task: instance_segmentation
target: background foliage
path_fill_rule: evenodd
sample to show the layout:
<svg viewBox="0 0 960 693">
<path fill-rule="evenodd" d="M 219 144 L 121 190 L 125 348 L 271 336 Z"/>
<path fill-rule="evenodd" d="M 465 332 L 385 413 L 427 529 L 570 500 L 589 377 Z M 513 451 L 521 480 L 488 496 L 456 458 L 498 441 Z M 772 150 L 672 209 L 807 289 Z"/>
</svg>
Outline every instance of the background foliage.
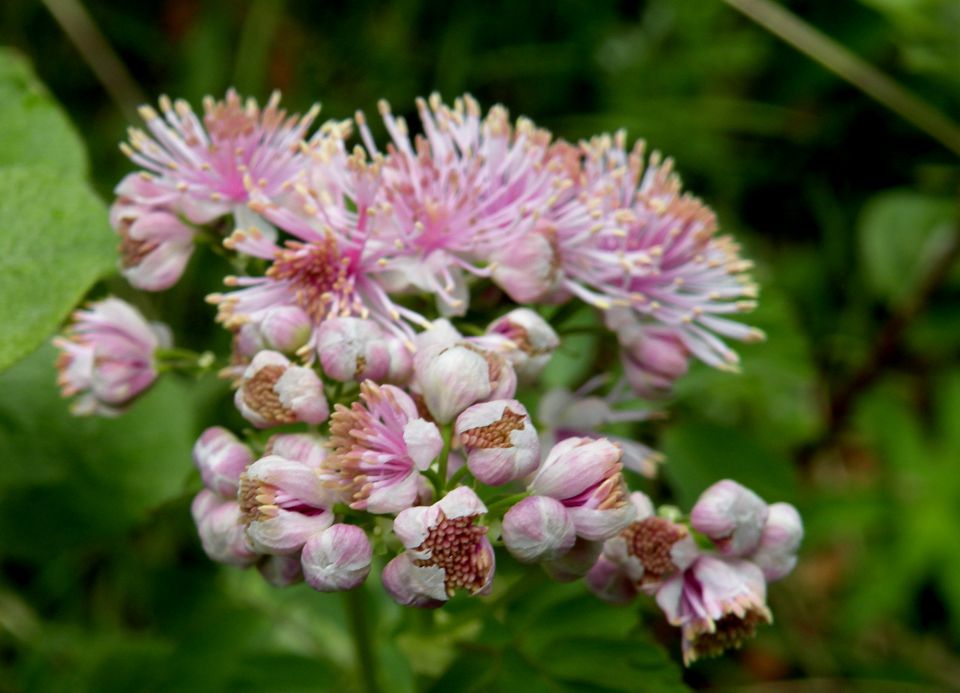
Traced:
<svg viewBox="0 0 960 693">
<path fill-rule="evenodd" d="M 954 532 L 960 524 L 960 289 L 957 155 L 720 2 L 688 0 L 451 3 L 408 0 L 394 3 L 164 0 L 152 3 L 86 2 L 91 17 L 135 80 L 116 87 L 112 99 L 45 6 L 30 0 L 7 0 L 0 9 L 0 63 L 0 369 L 15 364 L 0 377 L 0 691 L 125 690 L 351 690 L 360 685 L 342 603 L 303 588 L 273 591 L 255 575 L 218 568 L 203 556 L 189 518 L 189 498 L 200 485 L 189 463 L 189 446 L 205 425 L 233 420 L 220 383 L 167 380 L 120 420 L 72 419 L 56 392 L 48 336 L 89 287 L 125 294 L 112 272 L 114 245 L 102 201 L 130 166 L 116 149 L 132 105 L 163 92 L 197 101 L 230 85 L 260 97 L 279 87 L 288 106 L 301 111 L 320 99 L 327 117 L 349 117 L 357 106 L 371 113 L 380 96 L 409 111 L 414 96 L 438 90 L 447 98 L 469 89 L 485 105 L 498 101 L 571 139 L 622 126 L 675 158 L 687 186 L 705 199 L 756 260 L 763 295 L 754 322 L 769 334 L 766 344 L 744 347 L 740 377 L 697 368 L 679 387 L 669 420 L 640 428 L 640 434 L 669 456 L 659 493 L 685 506 L 719 477 L 736 477 L 769 499 L 796 502 L 809 529 L 797 571 L 770 591 L 777 621 L 743 651 L 682 673 L 687 686 L 739 686 L 796 678 L 796 690 L 895 690 L 960 686 L 960 563 Z M 676 638 L 647 605 L 617 610 L 597 603 L 577 585 L 547 587 L 503 562 L 501 586 L 484 606 L 462 599 L 410 626 L 372 584 L 380 684 L 388 690 L 635 690 L 680 688 Z M 786 3 L 796 14 L 904 84 L 935 108 L 960 118 L 960 5 L 950 0 L 808 0 Z M 223 338 L 202 298 L 226 271 L 213 256 L 203 256 L 173 292 L 137 301 L 150 315 L 170 320 L 187 347 Z M 575 382 L 579 363 L 598 346 L 582 336 L 560 355 L 549 376 L 555 382 Z M 74 4 L 47 0 L 53 10 Z"/>
</svg>

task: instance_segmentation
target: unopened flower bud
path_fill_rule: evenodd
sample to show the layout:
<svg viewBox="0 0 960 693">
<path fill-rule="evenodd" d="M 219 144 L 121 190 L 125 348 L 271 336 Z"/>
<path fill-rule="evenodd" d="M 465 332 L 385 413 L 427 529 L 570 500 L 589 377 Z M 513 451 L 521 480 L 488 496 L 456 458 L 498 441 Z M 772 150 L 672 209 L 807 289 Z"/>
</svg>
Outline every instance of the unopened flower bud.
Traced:
<svg viewBox="0 0 960 693">
<path fill-rule="evenodd" d="M 586 576 L 585 581 L 591 592 L 605 601 L 616 604 L 625 604 L 636 598 L 637 590 L 634 581 L 630 579 L 621 566 L 609 560 L 601 554 Z"/>
<path fill-rule="evenodd" d="M 769 581 L 776 581 L 788 575 L 796 565 L 797 559 L 796 555 L 803 537 L 804 532 L 801 517 L 794 506 L 783 502 L 770 505 L 766 523 L 763 529 L 758 547 L 754 553 L 750 556 L 750 560 L 762 569 L 765 577 Z"/>
<path fill-rule="evenodd" d="M 287 459 L 301 462 L 311 468 L 319 470 L 322 466 L 328 452 L 325 439 L 318 435 L 303 433 L 287 433 L 272 435 L 267 442 L 264 451 L 264 456 L 275 455 Z"/>
<path fill-rule="evenodd" d="M 151 208 L 138 205 L 127 205 L 110 215 L 116 223 L 115 229 L 121 238 L 119 249 L 121 274 L 136 288 L 147 291 L 162 291 L 174 285 L 181 277 L 194 249 L 194 232 L 174 214 L 162 208 Z"/>
<path fill-rule="evenodd" d="M 336 524 L 321 533 L 313 536 L 305 543 L 301 558 L 305 579 L 310 586 L 319 591 L 325 592 L 349 590 L 361 585 L 369 573 L 372 555 L 371 545 L 364 531 L 355 525 Z"/>
<path fill-rule="evenodd" d="M 619 335 L 622 349 L 621 354 L 626 379 L 636 393 L 644 397 L 655 398 L 669 393 L 675 381 L 687 372 L 689 352 L 675 331 L 669 328 L 643 326 L 636 324 L 625 330 Z"/>
<path fill-rule="evenodd" d="M 744 556 L 754 551 L 758 546 L 768 514 L 768 506 L 757 494 L 733 480 L 721 480 L 702 493 L 690 514 L 691 526 L 711 539 L 722 554 L 729 556 Z"/>
<path fill-rule="evenodd" d="M 472 405 L 460 414 L 456 421 L 455 430 L 467 455 L 467 465 L 473 475 L 481 482 L 496 486 L 529 475 L 537 469 L 540 459 L 540 448 L 537 433 L 525 408 L 517 400 L 498 400 Z"/>
<path fill-rule="evenodd" d="M 535 312 L 526 308 L 518 308 L 491 323 L 487 329 L 487 333 L 501 335 L 511 341 L 515 345 L 507 354 L 521 383 L 531 383 L 538 377 L 559 345 L 559 338 L 551 326 Z"/>
<path fill-rule="evenodd" d="M 502 532 L 504 543 L 509 552 L 522 562 L 532 563 L 544 560 L 556 560 L 571 550 L 576 540 L 574 521 L 561 502 L 545 496 L 530 496 L 511 507 L 503 517 Z"/>
<path fill-rule="evenodd" d="M 548 296 L 556 287 L 558 271 L 556 252 L 547 238 L 542 233 L 529 233 L 524 235 L 516 242 L 494 253 L 491 258 L 494 267 L 492 276 L 495 283 L 509 295 L 516 303 L 535 303 Z"/>
<path fill-rule="evenodd" d="M 260 324 L 259 328 L 264 342 L 268 348 L 287 354 L 293 354 L 308 341 L 313 327 L 309 316 L 301 308 L 294 306 L 279 306 L 268 311 Z"/>
<path fill-rule="evenodd" d="M 424 572 L 415 563 L 405 551 L 389 561 L 382 572 L 381 579 L 384 589 L 393 600 L 403 606 L 419 608 L 436 608 L 442 606 L 447 598 L 439 599 L 429 595 L 444 590 L 444 579 L 443 572 L 438 569 L 433 570 L 431 578 L 436 585 L 424 586 Z"/>
<path fill-rule="evenodd" d="M 229 431 L 221 427 L 212 427 L 205 430 L 196 443 L 193 449 L 193 460 L 199 471 L 204 484 L 207 488 L 227 498 L 235 498 L 237 493 L 239 478 L 247 466 L 253 462 L 253 454 L 248 446 L 242 443 Z"/>
<path fill-rule="evenodd" d="M 383 380 L 388 383 L 400 386 L 408 385 L 413 373 L 413 357 L 410 350 L 401 339 L 394 337 L 388 337 L 385 342 L 389 360 L 387 372 Z"/>
<path fill-rule="evenodd" d="M 533 494 L 551 496 L 565 505 L 573 518 L 578 536 L 591 541 L 604 541 L 622 530 L 635 519 L 636 509 L 629 501 L 621 472 L 621 449 L 606 439 L 568 438 L 554 446 L 530 483 L 529 489 Z"/>
<path fill-rule="evenodd" d="M 261 557 L 257 564 L 258 569 L 264 579 L 271 585 L 278 588 L 288 587 L 304 580 L 299 558 L 295 556 L 287 556 L 269 555 Z"/>
<path fill-rule="evenodd" d="M 262 351 L 256 355 L 243 374 L 240 386 L 235 395 L 235 403 L 241 414 L 256 427 L 262 428 L 298 422 L 317 424 L 327 420 L 329 410 L 320 379 L 312 369 L 293 365 L 283 354 L 272 351 Z"/>
<path fill-rule="evenodd" d="M 482 354 L 459 343 L 452 345 L 435 345 L 418 352 L 415 358 L 415 373 L 425 402 L 432 416 L 438 423 L 447 424 L 471 404 L 488 398 L 492 392 L 487 362 Z"/>
<path fill-rule="evenodd" d="M 221 563 L 242 567 L 250 566 L 256 560 L 256 555 L 248 543 L 244 530 L 241 510 L 236 500 L 225 500 L 210 490 L 204 489 L 195 498 L 191 507 L 191 513 L 195 522 L 204 552 L 213 560 Z"/>
<path fill-rule="evenodd" d="M 341 382 L 369 379 L 378 382 L 383 381 L 390 371 L 391 359 L 385 334 L 373 321 L 350 317 L 342 317 L 324 321 L 320 326 L 318 333 L 318 351 L 324 372 L 328 377 Z"/>
</svg>

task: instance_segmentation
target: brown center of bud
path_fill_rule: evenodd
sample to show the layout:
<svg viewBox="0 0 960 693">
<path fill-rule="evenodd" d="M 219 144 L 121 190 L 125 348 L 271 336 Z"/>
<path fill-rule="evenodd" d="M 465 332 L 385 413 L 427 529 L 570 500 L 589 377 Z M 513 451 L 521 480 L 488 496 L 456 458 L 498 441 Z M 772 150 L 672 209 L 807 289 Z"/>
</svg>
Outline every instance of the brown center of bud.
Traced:
<svg viewBox="0 0 960 693">
<path fill-rule="evenodd" d="M 274 262 L 266 274 L 277 280 L 288 280 L 294 285 L 296 302 L 316 323 L 330 317 L 363 314 L 362 306 L 355 294 L 351 259 L 340 254 L 336 239 L 329 233 L 324 239 L 307 244 L 292 241 L 288 241 L 285 248 L 276 251 Z"/>
<path fill-rule="evenodd" d="M 512 432 L 524 429 L 526 418 L 524 414 L 517 413 L 506 407 L 500 419 L 486 426 L 469 429 L 460 435 L 461 442 L 467 447 L 474 448 L 509 448 L 513 445 L 510 436 Z"/>
<path fill-rule="evenodd" d="M 159 245 L 157 241 L 140 240 L 130 237 L 128 223 L 121 224 L 120 232 L 121 240 L 118 250 L 121 257 L 121 263 L 124 268 L 134 267 L 140 264 L 144 258 L 156 249 Z"/>
<path fill-rule="evenodd" d="M 673 563 L 671 552 L 674 544 L 687 536 L 687 528 L 660 517 L 651 517 L 633 523 L 622 532 L 629 553 L 637 557 L 644 567 L 643 583 L 657 581 L 674 573 L 679 568 Z"/>
<path fill-rule="evenodd" d="M 488 377 L 492 389 L 496 389 L 500 381 L 506 362 L 504 358 L 496 353 L 484 350 L 468 342 L 461 342 L 459 345 L 480 355 L 486 360 L 488 367 Z"/>
<path fill-rule="evenodd" d="M 448 595 L 453 596 L 457 588 L 463 588 L 476 592 L 483 588 L 490 568 L 490 556 L 480 548 L 479 541 L 487 533 L 487 528 L 473 525 L 475 516 L 448 519 L 441 512 L 438 524 L 430 529 L 426 538 L 416 550 L 432 552 L 429 559 L 415 560 L 415 564 L 421 566 L 435 566 L 445 569 L 445 584 Z"/>
<path fill-rule="evenodd" d="M 750 608 L 742 618 L 734 614 L 727 614 L 715 622 L 716 631 L 702 633 L 696 636 L 693 642 L 694 651 L 698 657 L 715 657 L 732 648 L 738 648 L 747 640 L 755 636 L 756 630 L 759 625 L 770 622 L 769 615 L 760 610 Z"/>
<path fill-rule="evenodd" d="M 277 507 L 273 505 L 275 497 L 272 486 L 264 485 L 249 479 L 245 473 L 240 475 L 239 484 L 238 500 L 244 524 L 248 525 L 252 522 L 272 517 L 271 510 L 275 511 Z"/>
<path fill-rule="evenodd" d="M 278 424 L 294 423 L 298 420 L 295 413 L 283 405 L 275 388 L 277 382 L 286 370 L 282 365 L 268 365 L 261 368 L 248 380 L 243 384 L 243 400 L 253 410 L 265 418 Z"/>
</svg>

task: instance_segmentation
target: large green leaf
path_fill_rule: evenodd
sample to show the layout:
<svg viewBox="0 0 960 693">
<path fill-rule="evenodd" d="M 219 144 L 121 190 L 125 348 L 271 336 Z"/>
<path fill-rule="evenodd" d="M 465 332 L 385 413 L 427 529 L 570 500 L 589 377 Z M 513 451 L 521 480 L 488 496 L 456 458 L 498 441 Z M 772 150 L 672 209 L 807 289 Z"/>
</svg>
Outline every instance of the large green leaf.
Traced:
<svg viewBox="0 0 960 693">
<path fill-rule="evenodd" d="M 117 419 L 79 418 L 69 415 L 66 402 L 60 398 L 55 385 L 54 349 L 46 346 L 0 377 L 0 554 L 34 556 L 117 538 L 146 516 L 151 509 L 182 494 L 191 468 L 191 446 L 196 432 L 192 408 L 182 404 L 190 398 L 185 384 L 170 379 L 160 382 L 127 412 Z"/>
<path fill-rule="evenodd" d="M 12 166 L 0 169 L 0 323 L 4 326 L 0 346 L 0 370 L 4 369 L 33 350 L 54 331 L 67 314 L 96 280 L 110 272 L 115 262 L 115 240 L 108 226 L 106 209 L 85 183 L 44 166 Z"/>
<path fill-rule="evenodd" d="M 51 97 L 44 86 L 37 79 L 27 61 L 14 51 L 0 47 L 0 158 L 0 167 L 15 164 L 46 164 L 63 174 L 82 176 L 88 171 L 84 146 L 78 134 L 59 106 Z"/>
</svg>

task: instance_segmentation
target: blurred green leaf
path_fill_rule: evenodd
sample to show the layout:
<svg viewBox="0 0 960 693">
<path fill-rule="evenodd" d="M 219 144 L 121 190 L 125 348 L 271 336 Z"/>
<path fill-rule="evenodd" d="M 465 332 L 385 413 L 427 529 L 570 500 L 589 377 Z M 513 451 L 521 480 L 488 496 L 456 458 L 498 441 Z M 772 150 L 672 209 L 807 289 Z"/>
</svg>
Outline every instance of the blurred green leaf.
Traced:
<svg viewBox="0 0 960 693">
<path fill-rule="evenodd" d="M 39 81 L 25 58 L 11 49 L 0 47 L 0 134 L 0 167 L 16 164 L 44 164 L 62 174 L 84 176 L 87 171 L 86 153 L 80 137 L 59 105 L 52 99 L 47 90 Z"/>
<path fill-rule="evenodd" d="M 891 190 L 876 195 L 865 205 L 858 223 L 859 249 L 868 283 L 876 295 L 891 305 L 895 305 L 911 293 L 941 251 L 945 242 L 949 239 L 956 207 L 952 201 L 908 190 Z"/>
<path fill-rule="evenodd" d="M 5 327 L 0 345 L 0 371 L 33 350 L 50 335 L 96 280 L 110 272 L 115 264 L 115 241 L 107 223 L 107 210 L 85 183 L 65 177 L 56 170 L 38 166 L 14 166 L 0 169 L 0 315 L 0 323 Z"/>
<path fill-rule="evenodd" d="M 191 466 L 191 449 L 195 435 L 194 412 L 183 403 L 191 401 L 187 385 L 171 378 L 162 380 L 125 414 L 115 419 L 72 417 L 56 389 L 55 349 L 45 346 L 0 377 L 0 507 L 0 554 L 34 556 L 118 537 L 159 505 L 182 494 Z"/>
</svg>

